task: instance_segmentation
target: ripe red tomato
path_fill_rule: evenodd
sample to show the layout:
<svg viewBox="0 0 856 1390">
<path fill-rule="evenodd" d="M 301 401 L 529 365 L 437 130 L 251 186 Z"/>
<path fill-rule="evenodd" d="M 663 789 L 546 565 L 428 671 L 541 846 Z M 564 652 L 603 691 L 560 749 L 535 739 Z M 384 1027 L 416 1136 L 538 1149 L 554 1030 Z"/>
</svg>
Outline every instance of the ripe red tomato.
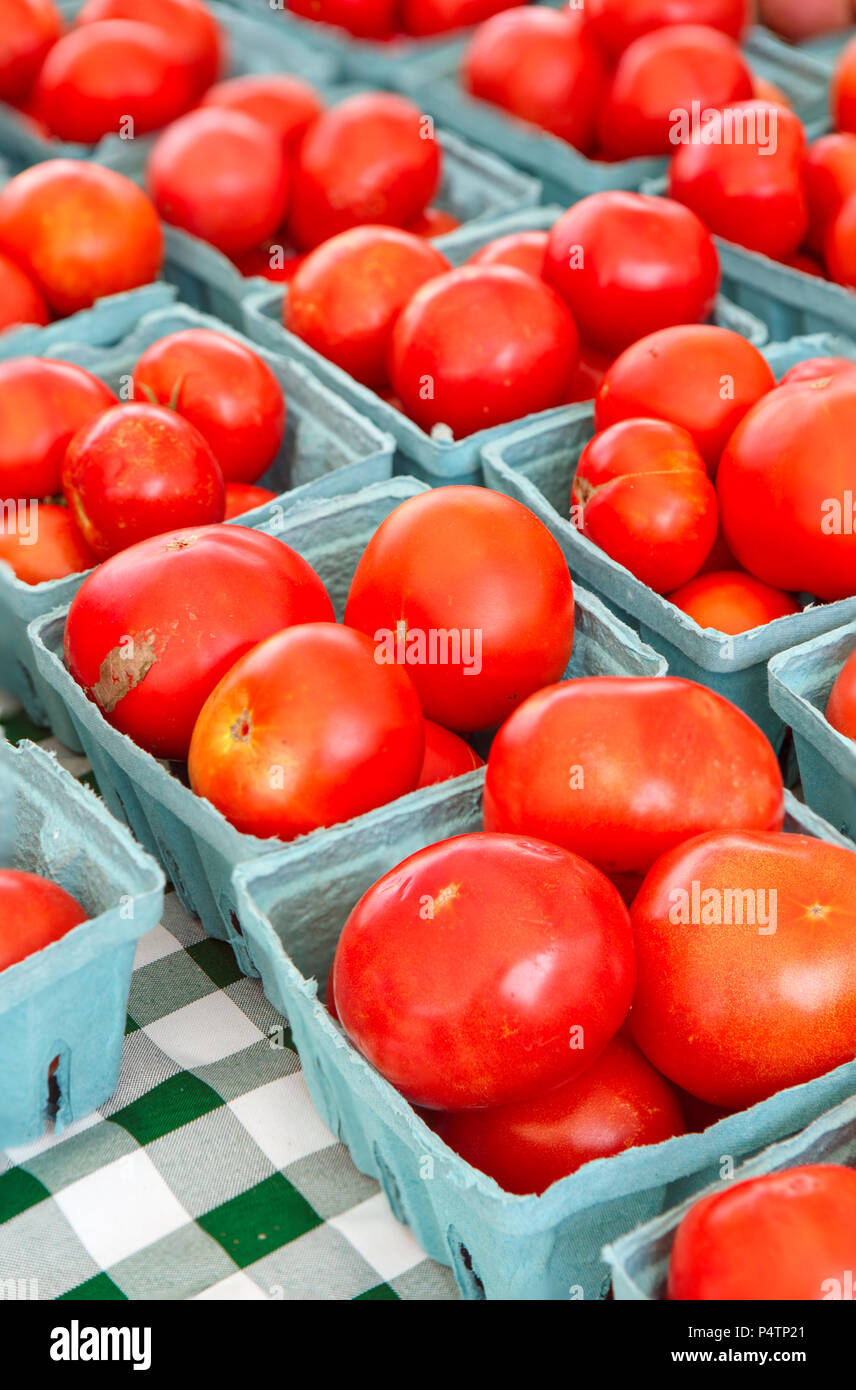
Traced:
<svg viewBox="0 0 856 1390">
<path fill-rule="evenodd" d="M 392 93 L 374 92 L 350 96 L 322 114 L 308 132 L 298 152 L 289 224 L 290 236 L 298 248 L 306 250 L 347 229 L 367 222 L 407 228 L 421 214 L 437 192 L 441 174 L 441 150 L 432 124 L 409 99 Z"/>
<path fill-rule="evenodd" d="M 824 279 L 829 278 L 823 266 L 814 257 L 802 252 L 798 252 L 793 256 L 786 258 L 782 263 L 793 269 Z"/>
<path fill-rule="evenodd" d="M 49 312 L 40 291 L 31 277 L 12 260 L 0 252 L 0 333 L 21 324 L 35 324 L 43 326 L 49 322 Z"/>
<path fill-rule="evenodd" d="M 27 510 L 22 528 L 17 519 L 13 528 L 5 528 L 4 520 L 0 518 L 0 560 L 10 565 L 17 578 L 28 585 L 59 579 L 89 569 L 97 563 L 97 558 L 86 544 L 69 510 L 64 506 L 39 503 Z"/>
<path fill-rule="evenodd" d="M 49 160 L 14 176 L 0 191 L 0 248 L 32 276 L 53 313 L 62 316 L 93 305 L 95 299 L 150 283 L 156 276 L 163 260 L 163 237 L 156 211 L 145 194 L 131 180 L 112 170 L 78 160 Z"/>
<path fill-rule="evenodd" d="M 86 920 L 86 914 L 74 898 L 56 883 L 32 873 L 0 868 L 0 972 L 49 945 Z"/>
<path fill-rule="evenodd" d="M 146 0 L 142 7 L 139 0 L 87 0 L 76 14 L 75 23 L 81 25 L 112 19 L 141 20 L 163 32 L 167 36 L 171 58 L 189 71 L 195 95 L 200 95 L 217 80 L 226 65 L 228 44 L 225 33 L 207 5 L 197 0 Z"/>
<path fill-rule="evenodd" d="M 292 74 L 274 73 L 244 75 L 219 83 L 206 92 L 201 105 L 238 111 L 257 120 L 281 136 L 287 157 L 295 156 L 308 129 L 325 108 L 321 96 L 309 83 Z"/>
<path fill-rule="evenodd" d="M 549 236 L 544 275 L 570 308 L 584 341 L 606 352 L 617 353 L 645 335 L 674 324 L 696 323 L 710 316 L 720 283 L 719 258 L 709 233 L 694 214 L 664 199 L 630 192 L 612 191 L 586 197 L 560 216 Z"/>
<path fill-rule="evenodd" d="M 446 258 L 424 238 L 397 228 L 367 225 L 339 233 L 308 254 L 296 272 L 284 302 L 285 325 L 325 357 L 364 384 L 377 388 L 388 383 L 387 357 L 395 320 L 419 287 L 451 268 Z"/>
<path fill-rule="evenodd" d="M 563 675 L 572 651 L 574 618 L 571 579 L 561 549 L 542 523 L 522 505 L 500 494 L 470 485 L 427 491 L 400 504 L 377 529 L 358 564 L 347 601 L 345 622 L 371 636 L 378 645 L 378 658 L 406 665 L 428 718 L 459 732 L 496 726 L 528 694 Z"/>
<path fill-rule="evenodd" d="M 367 39 L 383 39 L 391 37 L 398 30 L 398 0 L 287 0 L 287 7 L 290 11 L 303 17 L 344 28 L 355 37 Z"/>
<path fill-rule="evenodd" d="M 240 659 L 223 678 L 203 706 L 193 732 L 188 763 L 191 786 L 243 833 L 288 840 L 363 814 L 415 789 L 424 755 L 423 719 L 417 694 L 405 670 L 376 662 L 374 643 L 363 634 L 331 622 L 295 625 L 270 637 Z"/>
<path fill-rule="evenodd" d="M 758 7 L 759 21 L 790 40 L 798 42 L 815 36 L 849 28 L 853 21 L 852 0 L 812 0 L 808 6 L 801 0 L 759 0 Z"/>
<path fill-rule="evenodd" d="M 668 1281 L 668 1299 L 683 1301 L 775 1301 L 854 1300 L 853 1271 L 856 1264 L 856 1171 L 842 1166 L 817 1164 L 793 1168 L 733 1184 L 696 1202 L 678 1226 L 671 1252 Z"/>
<path fill-rule="evenodd" d="M 53 496 L 60 492 L 62 466 L 68 444 L 76 431 L 117 402 L 117 398 L 105 384 L 78 365 L 53 360 L 26 356 L 0 362 L 0 499 L 36 499 Z"/>
<path fill-rule="evenodd" d="M 548 131 L 586 153 L 594 141 L 596 113 L 607 83 L 607 67 L 601 51 L 582 26 L 580 14 L 533 7 L 518 7 L 499 14 L 478 27 L 462 59 L 461 80 L 472 95 L 509 111 L 513 115 Z"/>
<path fill-rule="evenodd" d="M 856 286 L 856 192 L 845 203 L 829 227 L 825 251 L 826 261 L 830 277 L 838 283 L 852 287 Z"/>
<path fill-rule="evenodd" d="M 471 265 L 506 265 L 523 271 L 540 280 L 543 276 L 549 233 L 545 231 L 532 230 L 512 233 L 492 240 L 473 254 L 467 262 Z"/>
<path fill-rule="evenodd" d="M 633 1038 L 654 1066 L 686 1090 L 713 1104 L 745 1108 L 786 1087 L 802 1084 L 854 1058 L 856 1038 L 856 853 L 806 836 L 731 829 L 702 835 L 665 853 L 647 876 L 631 907 L 639 978 L 630 1023 Z"/>
<path fill-rule="evenodd" d="M 773 372 L 759 350 L 735 332 L 710 325 L 684 326 L 667 329 L 645 338 L 627 349 L 606 372 L 595 402 L 595 425 L 599 431 L 621 420 L 643 416 L 661 418 L 682 426 L 691 434 L 711 473 L 715 473 L 724 447 L 746 413 L 766 393 L 776 387 Z"/>
<path fill-rule="evenodd" d="M 270 132 L 255 119 L 237 110 L 206 107 L 191 111 L 158 136 L 147 161 L 146 178 L 154 203 L 163 219 L 208 242 L 230 256 L 247 252 L 274 235 L 281 224 L 287 209 L 291 179 L 281 143 L 271 140 Z"/>
<path fill-rule="evenodd" d="M 341 1026 L 363 1054 L 411 1103 L 446 1110 L 501 1104 L 531 1097 L 581 1073 L 603 1050 L 625 1017 L 633 992 L 633 954 L 627 912 L 616 890 L 597 870 L 574 854 L 534 839 L 481 833 L 458 836 L 417 852 L 378 881 L 358 902 L 342 929 L 333 966 L 334 995 Z"/>
<path fill-rule="evenodd" d="M 780 261 L 789 257 L 803 244 L 810 225 L 803 171 L 806 143 L 805 131 L 799 119 L 791 112 L 772 103 L 754 100 L 732 103 L 726 112 L 715 112 L 707 122 L 705 142 L 683 143 L 670 163 L 669 195 L 693 210 L 714 234 Z M 725 123 L 732 122 L 744 138 L 736 140 Z M 755 125 L 755 139 L 747 138 Z"/>
<path fill-rule="evenodd" d="M 578 356 L 578 334 L 573 319 L 558 295 L 546 284 L 510 266 L 463 266 L 429 281 L 412 298 L 394 324 L 389 359 L 391 383 L 407 414 L 427 432 L 439 423 L 447 426 L 456 438 L 562 404 L 574 378 Z"/>
<path fill-rule="evenodd" d="M 539 836 L 581 854 L 608 873 L 645 873 L 659 855 L 691 836 L 716 828 L 780 829 L 784 819 L 781 772 L 771 746 L 756 725 L 735 706 L 711 690 L 679 678 L 590 677 L 566 681 L 532 695 L 502 726 L 491 747 L 485 784 L 484 821 L 486 829 Z"/>
<path fill-rule="evenodd" d="M 833 123 L 839 131 L 856 132 L 856 41 L 851 40 L 840 55 L 832 80 L 830 91 L 830 107 Z"/>
<path fill-rule="evenodd" d="M 701 628 L 710 628 L 726 634 L 736 635 L 766 624 L 778 618 L 801 611 L 800 606 L 789 594 L 761 582 L 749 575 L 737 570 L 704 573 L 668 595 L 670 602 L 693 618 Z"/>
<path fill-rule="evenodd" d="M 518 1194 L 542 1193 L 552 1184 L 597 1158 L 606 1158 L 635 1147 L 662 1142 L 687 1130 L 675 1090 L 654 1070 L 634 1045 L 618 1034 L 583 1074 L 549 1091 L 508 1104 L 484 1109 L 464 1110 L 439 1116 L 434 1126 L 443 1140 L 471 1165 L 492 1177 L 505 1191 Z"/>
<path fill-rule="evenodd" d="M 433 721 L 425 719 L 424 724 L 425 747 L 423 763 L 417 786 L 426 787 L 464 774 L 484 765 L 483 761 L 465 740 Z"/>
<path fill-rule="evenodd" d="M 243 515 L 247 512 L 275 500 L 277 495 L 273 491 L 249 484 L 232 482 L 226 484 L 225 501 L 225 513 L 224 520 L 228 521 Z"/>
<path fill-rule="evenodd" d="M 612 56 L 617 57 L 635 40 L 666 25 L 704 25 L 720 30 L 734 39 L 739 38 L 749 19 L 747 0 L 586 0 L 585 9 L 586 18 L 594 34 Z"/>
<path fill-rule="evenodd" d="M 832 726 L 846 737 L 856 739 L 856 660 L 853 653 L 844 663 L 832 687 L 825 710 L 826 718 Z"/>
<path fill-rule="evenodd" d="M 579 361 L 569 394 L 564 401 L 569 404 L 584 401 L 594 400 L 606 373 L 614 359 L 613 354 L 606 354 L 584 343 L 581 343 Z"/>
<path fill-rule="evenodd" d="M 58 139 L 93 144 L 106 135 L 128 133 L 133 137 L 158 129 L 188 110 L 196 96 L 192 74 L 174 58 L 167 36 L 160 30 L 134 19 L 116 19 L 82 26 L 66 33 L 49 52 L 34 85 L 34 104 L 37 115 Z"/>
<path fill-rule="evenodd" d="M 695 24 L 664 27 L 637 39 L 624 51 L 612 76 L 598 118 L 597 132 L 599 148 L 608 159 L 627 159 L 640 156 L 672 154 L 682 137 L 680 122 L 690 123 L 694 103 L 704 112 L 753 96 L 752 75 L 735 41 L 723 33 Z"/>
<path fill-rule="evenodd" d="M 480 24 L 499 12 L 514 7 L 519 0 L 401 0 L 401 27 L 407 34 L 418 37 L 430 36 Z"/>
<path fill-rule="evenodd" d="M 856 370 L 856 360 L 843 357 L 815 357 L 796 363 L 781 379 L 779 385 L 784 386 L 809 381 L 816 381 L 831 377 L 849 373 Z"/>
<path fill-rule="evenodd" d="M 705 463 L 686 429 L 656 419 L 632 419 L 621 422 L 596 435 L 582 451 L 573 481 L 572 502 L 580 511 L 579 529 L 595 544 L 657 593 L 666 593 L 694 578 L 712 548 L 718 532 L 718 510 L 715 490 L 707 474 Z"/>
<path fill-rule="evenodd" d="M 458 228 L 462 224 L 456 217 L 444 209 L 429 207 L 422 213 L 409 225 L 408 230 L 416 235 L 434 238 L 444 235 Z"/>
<path fill-rule="evenodd" d="M 248 345 L 212 329 L 190 329 L 167 335 L 146 349 L 133 371 L 134 393 L 162 405 L 170 405 L 203 436 L 219 464 L 226 482 L 255 482 L 275 460 L 285 433 L 286 407 L 281 387 L 270 367 Z"/>
<path fill-rule="evenodd" d="M 53 0 L 4 0 L 2 29 L 0 33 L 0 100 L 16 104 L 27 99 L 36 76 L 46 55 L 61 34 L 63 25 L 62 17 Z"/>
<path fill-rule="evenodd" d="M 65 656 L 70 672 L 112 725 L 159 758 L 186 759 L 198 712 L 217 683 L 244 653 L 272 634 L 295 623 L 335 620 L 331 602 L 317 574 L 297 553 L 272 536 L 235 525 L 214 525 L 151 538 L 105 561 L 84 582 L 71 604 L 65 631 Z"/>
<path fill-rule="evenodd" d="M 281 242 L 270 241 L 254 249 L 231 258 L 244 276 L 261 276 L 273 282 L 289 284 L 305 258 L 305 254 L 290 253 Z"/>
<path fill-rule="evenodd" d="M 856 191 L 856 133 L 827 134 L 810 146 L 806 152 L 803 171 L 808 202 L 810 222 L 806 242 L 807 247 L 820 258 L 824 255 L 830 227 L 845 203 Z"/>
<path fill-rule="evenodd" d="M 761 581 L 788 592 L 809 592 L 826 601 L 856 594 L 856 527 L 854 523 L 852 443 L 856 429 L 856 374 L 847 373 L 779 388 L 760 400 L 736 429 L 722 455 L 717 484 L 724 535 L 739 564 Z"/>
</svg>

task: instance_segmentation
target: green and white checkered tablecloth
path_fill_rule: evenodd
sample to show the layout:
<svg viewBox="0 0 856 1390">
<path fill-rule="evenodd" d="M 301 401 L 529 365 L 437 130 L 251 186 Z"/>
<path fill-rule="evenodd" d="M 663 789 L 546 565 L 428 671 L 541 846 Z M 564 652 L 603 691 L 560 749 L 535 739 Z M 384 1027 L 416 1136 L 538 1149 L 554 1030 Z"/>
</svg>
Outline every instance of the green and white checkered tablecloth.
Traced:
<svg viewBox="0 0 856 1390">
<path fill-rule="evenodd" d="M 458 1294 L 450 1271 L 425 1258 L 408 1229 L 397 1222 L 377 1184 L 357 1171 L 345 1148 L 323 1124 L 308 1095 L 291 1036 L 255 981 L 241 976 L 229 947 L 209 939 L 170 891 L 162 923 L 139 942 L 131 986 L 121 1075 L 117 1091 L 102 1110 L 32 1144 L 0 1154 L 0 1297 L 14 1279 L 16 1296 L 43 1299 L 271 1299 L 275 1300 L 454 1299 Z M 77 776 L 91 781 L 88 765 L 33 728 L 6 699 L 0 706 L 0 725 L 11 742 L 27 737 L 43 740 Z"/>
</svg>

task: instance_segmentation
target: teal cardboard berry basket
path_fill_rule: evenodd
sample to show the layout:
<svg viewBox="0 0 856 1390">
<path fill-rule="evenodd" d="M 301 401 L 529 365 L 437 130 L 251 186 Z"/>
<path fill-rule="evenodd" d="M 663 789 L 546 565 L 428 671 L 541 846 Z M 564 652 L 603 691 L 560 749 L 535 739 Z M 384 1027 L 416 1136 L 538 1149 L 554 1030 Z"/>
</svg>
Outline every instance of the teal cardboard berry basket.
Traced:
<svg viewBox="0 0 856 1390">
<path fill-rule="evenodd" d="M 0 1149 L 37 1140 L 51 1119 L 58 1132 L 106 1102 L 118 1082 L 130 980 L 137 940 L 161 920 L 164 884 L 162 871 L 108 812 L 95 795 L 64 771 L 50 754 L 26 741 L 17 748 L 0 740 L 0 867 L 33 873 L 56 882 L 77 900 L 89 918 L 61 939 L 0 972 Z"/>
</svg>

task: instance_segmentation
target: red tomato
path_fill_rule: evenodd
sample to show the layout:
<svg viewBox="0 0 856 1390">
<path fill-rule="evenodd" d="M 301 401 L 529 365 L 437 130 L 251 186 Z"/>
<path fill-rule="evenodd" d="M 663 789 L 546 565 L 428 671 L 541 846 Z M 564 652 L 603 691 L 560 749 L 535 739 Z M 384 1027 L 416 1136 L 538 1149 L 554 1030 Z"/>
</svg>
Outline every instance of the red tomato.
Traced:
<svg viewBox="0 0 856 1390">
<path fill-rule="evenodd" d="M 656 1144 L 687 1131 L 676 1093 L 629 1041 L 618 1034 L 583 1074 L 543 1094 L 487 1109 L 464 1110 L 440 1116 L 434 1126 L 443 1140 L 472 1166 L 491 1176 L 507 1193 L 542 1193 L 553 1183 L 591 1162 L 643 1145 Z"/>
<path fill-rule="evenodd" d="M 310 252 L 296 272 L 283 305 L 286 326 L 326 358 L 369 387 L 381 387 L 388 382 L 387 356 L 394 325 L 403 308 L 421 286 L 450 268 L 447 259 L 424 238 L 396 228 L 367 225 L 344 231 Z"/>
<path fill-rule="evenodd" d="M 69 510 L 64 506 L 38 503 L 27 508 L 22 526 L 17 518 L 13 527 L 5 526 L 5 518 L 0 519 L 0 560 L 10 565 L 18 579 L 27 584 L 35 584 L 58 579 L 89 569 L 97 563 L 97 558 L 86 544 Z"/>
<path fill-rule="evenodd" d="M 782 263 L 793 269 L 821 278 L 828 278 L 823 266 L 810 255 L 799 252 L 793 256 L 786 258 Z"/>
<path fill-rule="evenodd" d="M 62 17 L 53 0 L 4 0 L 2 27 L 0 31 L 0 100 L 17 104 L 27 99 L 35 78 L 48 51 L 60 36 L 63 25 Z"/>
<path fill-rule="evenodd" d="M 661 417 L 683 427 L 692 435 L 711 472 L 715 473 L 723 450 L 732 433 L 750 408 L 776 385 L 773 372 L 759 350 L 735 332 L 714 326 L 679 326 L 653 334 L 628 348 L 607 371 L 595 401 L 595 425 L 599 431 L 621 420 L 643 416 Z"/>
<path fill-rule="evenodd" d="M 205 4 L 197 0 L 146 0 L 142 6 L 139 0 L 87 0 L 76 14 L 75 24 L 80 25 L 112 19 L 141 20 L 163 32 L 167 36 L 171 58 L 190 72 L 195 95 L 200 95 L 218 79 L 227 62 L 227 39 L 217 20 Z"/>
<path fill-rule="evenodd" d="M 856 594 L 856 525 L 854 521 L 852 443 L 856 429 L 856 375 L 848 373 L 779 388 L 757 403 L 734 432 L 722 456 L 717 484 L 724 535 L 739 564 L 765 583 L 790 592 L 809 592 L 826 601 Z"/>
<path fill-rule="evenodd" d="M 226 483 L 225 502 L 225 512 L 224 521 L 236 518 L 255 508 L 276 500 L 277 493 L 248 483 Z"/>
<path fill-rule="evenodd" d="M 290 252 L 280 243 L 272 241 L 232 258 L 235 264 L 244 276 L 261 276 L 275 283 L 290 283 L 299 267 L 305 258 L 305 254 L 297 254 Z"/>
<path fill-rule="evenodd" d="M 288 206 L 290 176 L 281 143 L 271 140 L 269 131 L 254 119 L 237 110 L 207 107 L 194 110 L 174 123 L 158 137 L 147 160 L 147 183 L 156 207 L 164 220 L 207 241 L 230 256 L 247 252 L 274 235 L 282 222 Z"/>
<path fill-rule="evenodd" d="M 700 575 L 730 570 L 742 573 L 737 564 L 725 541 L 720 528 L 717 538 L 711 551 L 699 572 Z"/>
<path fill-rule="evenodd" d="M 756 72 L 751 72 L 752 94 L 758 100 L 779 105 L 792 110 L 792 104 L 781 88 L 766 78 L 759 76 Z"/>
<path fill-rule="evenodd" d="M 825 710 L 826 718 L 832 726 L 846 737 L 856 739 L 856 661 L 854 652 L 845 662 L 834 682 Z"/>
<path fill-rule="evenodd" d="M 586 0 L 585 11 L 587 21 L 598 40 L 602 42 L 612 56 L 617 57 L 635 40 L 666 25 L 703 25 L 717 29 L 735 39 L 739 38 L 749 19 L 747 0 Z"/>
<path fill-rule="evenodd" d="M 517 0 L 402 0 L 402 28 L 407 34 L 419 37 L 435 35 L 480 24 L 501 11 L 510 9 L 516 5 Z"/>
<path fill-rule="evenodd" d="M 391 382 L 408 415 L 427 432 L 438 424 L 446 425 L 457 438 L 561 404 L 574 378 L 578 355 L 578 337 L 574 321 L 562 301 L 549 286 L 510 266 L 463 266 L 431 280 L 413 296 L 394 326 L 389 359 Z"/>
<path fill-rule="evenodd" d="M 424 754 L 423 718 L 414 686 L 403 669 L 376 663 L 374 644 L 363 634 L 330 622 L 297 625 L 272 636 L 241 658 L 223 678 L 203 706 L 193 732 L 188 763 L 191 787 L 209 801 L 242 833 L 287 840 L 359 816 L 415 789 Z"/>
<path fill-rule="evenodd" d="M 707 474 L 705 463 L 686 429 L 655 419 L 632 419 L 618 423 L 593 438 L 583 450 L 574 477 L 572 502 L 579 510 L 578 526 L 585 536 L 657 593 L 667 593 L 695 576 L 714 545 L 718 529 L 718 510 L 715 491 Z"/>
<path fill-rule="evenodd" d="M 74 898 L 56 883 L 31 873 L 0 868 L 0 972 L 60 938 L 86 920 L 86 914 Z"/>
<path fill-rule="evenodd" d="M 854 1300 L 853 1272 L 856 1261 L 856 1172 L 851 1168 L 822 1164 L 793 1168 L 733 1184 L 696 1202 L 678 1226 L 671 1252 L 668 1281 L 668 1298 L 681 1301 L 769 1301 Z"/>
<path fill-rule="evenodd" d="M 570 391 L 564 402 L 569 404 L 594 399 L 606 374 L 614 358 L 613 354 L 605 354 L 585 343 L 581 343 L 579 361 Z"/>
<path fill-rule="evenodd" d="M 846 202 L 830 225 L 825 250 L 826 262 L 831 278 L 840 284 L 856 288 L 856 192 Z"/>
<path fill-rule="evenodd" d="M 802 1084 L 854 1058 L 856 1038 L 856 853 L 806 836 L 731 829 L 702 835 L 665 853 L 648 874 L 631 908 L 639 978 L 630 1022 L 633 1038 L 655 1067 L 686 1090 L 713 1104 L 745 1108 L 786 1087 Z"/>
<path fill-rule="evenodd" d="M 556 846 L 514 836 L 468 834 L 419 850 L 364 893 L 345 923 L 336 952 L 333 974 L 336 1009 L 345 1032 L 372 1064 L 413 1103 L 449 1111 L 525 1099 L 580 1074 L 601 1053 L 622 1022 L 632 998 L 634 969 L 627 911 L 614 887 L 590 864 Z"/>
<path fill-rule="evenodd" d="M 714 112 L 706 126 L 706 142 L 683 143 L 670 163 L 669 195 L 693 210 L 714 234 L 775 259 L 785 259 L 797 251 L 809 230 L 809 215 L 802 170 L 805 152 L 805 131 L 795 114 L 771 103 L 754 100 L 733 103 L 726 112 Z M 730 121 L 743 138 L 738 141 L 727 129 Z M 750 138 L 754 125 L 755 139 Z"/>
<path fill-rule="evenodd" d="M 223 521 L 225 510 L 225 486 L 221 469 L 204 438 L 185 418 L 164 407 L 134 402 L 112 408 L 81 429 L 69 443 L 62 470 L 63 491 L 87 544 L 101 560 L 140 541 L 180 528 Z"/>
<path fill-rule="evenodd" d="M 93 144 L 107 134 L 124 134 L 127 139 L 158 129 L 188 110 L 197 95 L 192 74 L 175 59 L 166 34 L 148 24 L 134 20 L 116 19 L 71 30 L 49 52 L 34 85 L 34 104 L 38 115 L 58 139 Z"/>
<path fill-rule="evenodd" d="M 274 537 L 236 525 L 215 525 L 153 538 L 113 556 L 87 577 L 71 604 L 65 631 L 65 656 L 71 674 L 112 725 L 159 758 L 186 759 L 196 718 L 210 692 L 241 656 L 271 634 L 294 623 L 334 620 L 332 605 L 317 574 L 299 555 Z"/>
<path fill-rule="evenodd" d="M 68 443 L 78 429 L 118 402 L 113 392 L 97 378 L 75 364 L 27 356 L 0 362 L 0 499 L 39 499 L 60 493 L 62 465 Z"/>
<path fill-rule="evenodd" d="M 397 94 L 376 92 L 353 95 L 322 114 L 310 129 L 298 153 L 289 226 L 290 235 L 299 249 L 310 249 L 338 233 L 366 222 L 407 228 L 433 199 L 441 180 L 441 151 L 432 124 L 413 102 Z"/>
<path fill-rule="evenodd" d="M 219 83 L 206 92 L 201 104 L 238 111 L 259 121 L 271 130 L 275 130 L 281 135 L 287 156 L 294 156 L 311 124 L 323 112 L 324 104 L 319 93 L 309 83 L 294 75 L 282 73 L 258 74 L 253 73 Z"/>
<path fill-rule="evenodd" d="M 760 21 L 792 41 L 801 41 L 816 35 L 849 27 L 854 20 L 850 0 L 813 0 L 807 5 L 801 0 L 759 0 L 758 8 Z"/>
<path fill-rule="evenodd" d="M 458 228 L 462 223 L 456 217 L 444 209 L 429 207 L 410 224 L 408 230 L 416 235 L 434 238 L 448 233 Z"/>
<path fill-rule="evenodd" d="M 618 353 L 641 337 L 669 325 L 700 322 L 711 314 L 720 282 L 719 259 L 711 237 L 695 215 L 667 200 L 631 192 L 613 191 L 586 196 L 560 217 L 549 235 L 544 276 L 568 304 L 585 342 L 606 352 Z"/>
<path fill-rule="evenodd" d="M 800 612 L 800 606 L 791 596 L 740 571 L 720 571 L 703 574 L 668 595 L 670 602 L 693 618 L 701 628 L 710 628 L 726 634 L 736 635 L 764 625 L 778 618 Z"/>
<path fill-rule="evenodd" d="M 537 279 L 542 279 L 549 236 L 547 231 L 533 230 L 512 233 L 492 240 L 469 257 L 468 265 L 506 265 L 524 271 Z"/>
<path fill-rule="evenodd" d="M 345 28 L 356 37 L 371 39 L 383 39 L 391 37 L 398 30 L 398 0 L 287 0 L 287 8 L 292 12 L 306 18 Z"/>
<path fill-rule="evenodd" d="M 601 51 L 581 25 L 579 15 L 539 8 L 518 7 L 495 16 L 477 29 L 462 59 L 461 78 L 463 85 L 474 96 L 505 109 L 518 118 L 545 129 L 584 152 L 590 149 L 594 140 L 596 113 L 606 87 L 607 69 Z"/>
<path fill-rule="evenodd" d="M 830 108 L 834 125 L 839 131 L 856 132 L 856 40 L 851 40 L 840 54 L 830 88 Z"/>
<path fill-rule="evenodd" d="M 856 369 L 856 360 L 843 357 L 817 357 L 806 359 L 796 364 L 781 378 L 780 386 L 791 385 L 808 381 L 816 381 L 831 377 L 848 374 Z"/>
<path fill-rule="evenodd" d="M 598 145 L 608 159 L 626 159 L 639 156 L 669 154 L 688 136 L 694 103 L 704 112 L 754 95 L 751 73 L 733 39 L 717 31 L 694 24 L 661 28 L 636 40 L 623 53 L 614 72 L 598 117 Z M 687 124 L 687 132 L 681 132 L 681 121 Z"/>
<path fill-rule="evenodd" d="M 488 761 L 484 805 L 484 828 L 538 836 L 582 854 L 607 873 L 645 873 L 659 855 L 691 836 L 716 828 L 780 829 L 784 818 L 781 772 L 771 746 L 755 724 L 735 706 L 711 690 L 679 678 L 590 677 L 566 681 L 532 695 L 503 725 L 493 742 Z"/>
<path fill-rule="evenodd" d="M 421 788 L 439 783 L 464 774 L 484 765 L 483 761 L 465 740 L 431 720 L 424 720 L 425 747 L 423 763 L 417 786 Z"/>
<path fill-rule="evenodd" d="M 135 393 L 161 405 L 170 405 L 199 431 L 210 447 L 227 482 L 255 482 L 275 460 L 285 435 L 286 407 L 281 388 L 272 370 L 250 346 L 214 329 L 190 329 L 168 335 L 147 348 L 134 368 L 133 381 Z"/>
<path fill-rule="evenodd" d="M 828 134 L 814 142 L 807 150 L 804 163 L 804 176 L 809 210 L 810 222 L 805 244 L 815 255 L 823 257 L 830 228 L 844 204 L 856 191 L 856 134 Z"/>
<path fill-rule="evenodd" d="M 96 299 L 149 283 L 156 277 L 163 259 L 163 238 L 157 214 L 149 199 L 131 180 L 112 170 L 78 160 L 49 160 L 14 176 L 0 191 L 0 250 L 8 254 L 33 278 L 54 314 L 65 315 L 91 306 Z"/>
<path fill-rule="evenodd" d="M 49 322 L 49 312 L 40 291 L 31 277 L 12 260 L 0 252 L 0 333 L 22 324 L 35 324 L 43 326 Z"/>
<path fill-rule="evenodd" d="M 572 651 L 574 623 L 572 583 L 561 549 L 542 523 L 522 505 L 497 493 L 469 485 L 432 490 L 401 503 L 383 522 L 370 541 L 356 569 L 347 602 L 345 622 L 372 637 L 378 645 L 378 659 L 405 664 L 419 694 L 426 717 L 456 731 L 484 729 L 498 724 L 526 695 L 563 675 Z"/>
</svg>

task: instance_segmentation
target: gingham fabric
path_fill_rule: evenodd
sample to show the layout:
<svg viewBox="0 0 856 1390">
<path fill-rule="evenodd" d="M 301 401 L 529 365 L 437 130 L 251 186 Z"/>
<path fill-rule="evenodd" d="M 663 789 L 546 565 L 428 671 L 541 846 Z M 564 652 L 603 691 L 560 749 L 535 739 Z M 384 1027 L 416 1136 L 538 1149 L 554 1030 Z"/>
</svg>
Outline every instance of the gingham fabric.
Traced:
<svg viewBox="0 0 856 1390">
<path fill-rule="evenodd" d="M 458 1295 L 451 1272 L 426 1258 L 408 1229 L 397 1222 L 377 1184 L 361 1174 L 312 1106 L 287 1026 L 265 998 L 259 982 L 242 977 L 229 947 L 209 939 L 169 891 L 162 923 L 139 942 L 131 987 L 119 1088 L 102 1110 L 32 1144 L 0 1154 L 0 1295 L 42 1299 L 209 1299 L 249 1300 L 455 1299 Z M 0 695 L 0 728 L 13 743 L 25 737 L 41 740 L 80 778 L 92 782 L 87 762 L 48 740 Z"/>
</svg>

